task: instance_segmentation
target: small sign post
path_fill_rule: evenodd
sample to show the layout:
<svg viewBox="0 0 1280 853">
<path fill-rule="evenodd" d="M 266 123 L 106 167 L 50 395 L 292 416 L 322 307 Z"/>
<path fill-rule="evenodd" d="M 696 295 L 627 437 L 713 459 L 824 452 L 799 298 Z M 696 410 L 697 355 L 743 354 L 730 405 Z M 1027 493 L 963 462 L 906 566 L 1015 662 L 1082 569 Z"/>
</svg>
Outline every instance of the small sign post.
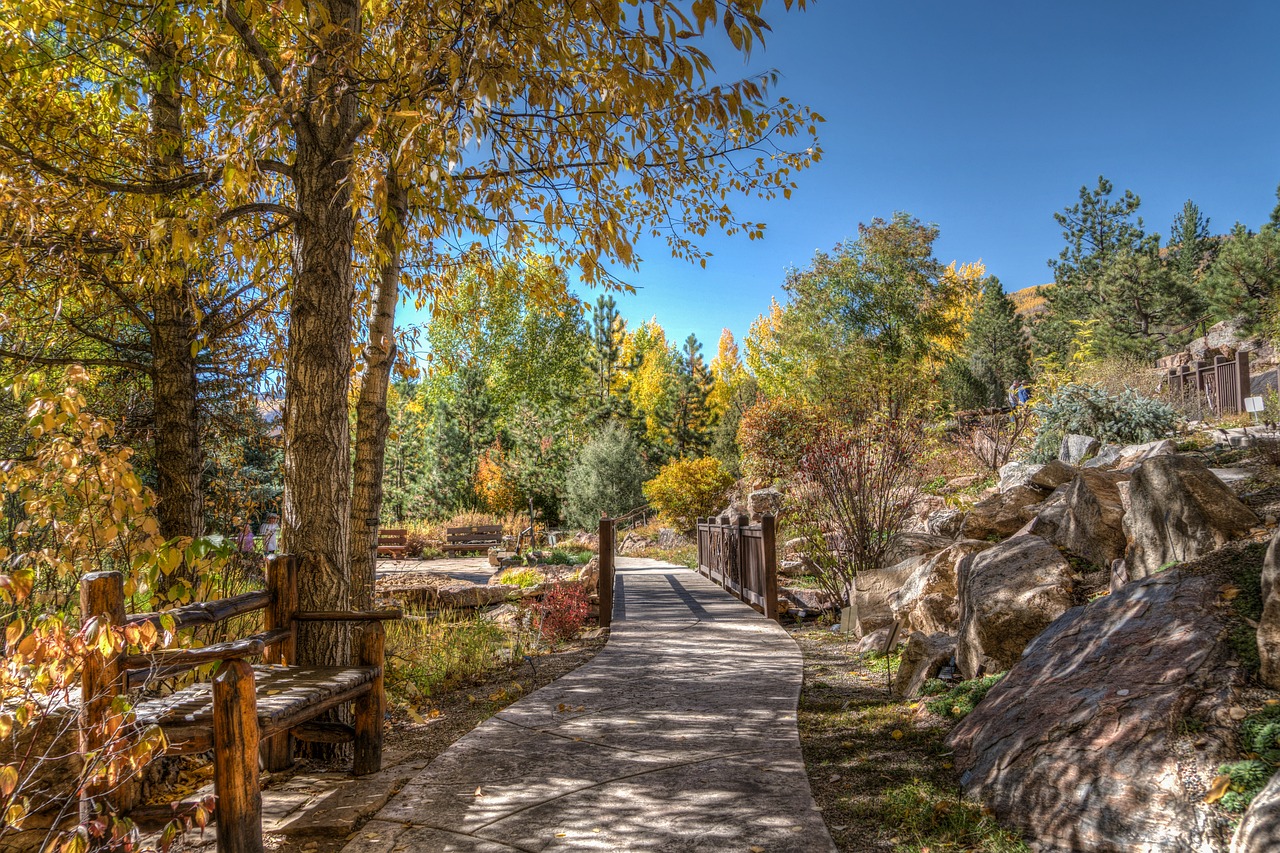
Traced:
<svg viewBox="0 0 1280 853">
<path fill-rule="evenodd" d="M 1245 411 L 1253 414 L 1254 423 L 1258 423 L 1260 418 L 1259 413 L 1263 412 L 1265 407 L 1263 397 L 1259 396 L 1251 396 L 1244 399 Z"/>
</svg>

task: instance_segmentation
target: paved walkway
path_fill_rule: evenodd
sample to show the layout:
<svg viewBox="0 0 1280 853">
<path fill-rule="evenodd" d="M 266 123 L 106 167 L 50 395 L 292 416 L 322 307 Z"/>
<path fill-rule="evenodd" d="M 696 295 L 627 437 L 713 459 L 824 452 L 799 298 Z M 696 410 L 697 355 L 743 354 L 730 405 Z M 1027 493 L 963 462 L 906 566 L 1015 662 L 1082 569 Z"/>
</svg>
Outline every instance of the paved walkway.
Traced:
<svg viewBox="0 0 1280 853">
<path fill-rule="evenodd" d="M 795 715 L 802 674 L 801 652 L 784 631 L 691 571 L 648 559 L 619 559 L 613 631 L 605 648 L 588 664 L 503 710 L 445 751 L 368 823 L 342 853 L 477 852 L 580 850 L 621 851 L 718 851 L 824 853 L 835 849 L 810 793 L 800 751 Z"/>
</svg>

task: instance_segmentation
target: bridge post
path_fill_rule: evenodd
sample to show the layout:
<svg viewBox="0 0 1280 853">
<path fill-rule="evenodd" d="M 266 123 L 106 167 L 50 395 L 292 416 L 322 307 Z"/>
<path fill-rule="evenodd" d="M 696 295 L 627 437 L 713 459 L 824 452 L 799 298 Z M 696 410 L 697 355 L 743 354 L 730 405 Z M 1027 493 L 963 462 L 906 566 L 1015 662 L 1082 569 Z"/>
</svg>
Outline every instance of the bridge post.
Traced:
<svg viewBox="0 0 1280 853">
<path fill-rule="evenodd" d="M 603 515 L 599 521 L 598 536 L 598 558 L 599 566 L 597 582 L 597 591 L 599 606 L 598 624 L 602 628 L 610 628 L 612 619 L 615 563 L 614 543 L 615 537 L 614 520 Z"/>
</svg>

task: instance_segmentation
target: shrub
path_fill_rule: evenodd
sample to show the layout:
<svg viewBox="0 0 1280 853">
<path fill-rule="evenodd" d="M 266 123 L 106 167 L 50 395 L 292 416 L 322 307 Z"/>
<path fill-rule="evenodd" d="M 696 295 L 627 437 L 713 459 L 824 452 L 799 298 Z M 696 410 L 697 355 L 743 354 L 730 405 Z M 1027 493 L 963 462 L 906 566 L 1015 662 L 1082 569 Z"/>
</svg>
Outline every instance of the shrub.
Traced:
<svg viewBox="0 0 1280 853">
<path fill-rule="evenodd" d="M 896 849 L 931 850 L 962 850 L 983 853 L 1024 853 L 1029 849 L 1015 834 L 1001 828 L 979 803 L 967 801 L 958 797 L 956 792 L 943 791 L 926 782 L 914 780 L 910 783 L 887 791 L 883 797 L 885 824 L 895 828 L 895 833 L 911 844 Z"/>
<path fill-rule="evenodd" d="M 926 702 L 927 708 L 934 714 L 955 719 L 960 719 L 968 715 L 985 697 L 990 689 L 1003 677 L 1005 673 L 999 673 L 992 675 L 961 682 L 939 694 L 937 698 Z M 937 685 L 927 682 L 926 688 L 937 690 Z"/>
<path fill-rule="evenodd" d="M 1040 420 L 1030 458 L 1033 462 L 1047 462 L 1056 457 L 1064 436 L 1068 434 L 1089 435 L 1101 441 L 1122 444 L 1154 441 L 1171 433 L 1178 419 L 1177 413 L 1167 404 L 1147 398 L 1130 389 L 1115 395 L 1095 386 L 1072 383 L 1061 387 L 1033 405 L 1033 410 Z"/>
<path fill-rule="evenodd" d="M 781 479 L 788 479 L 795 473 L 806 450 L 820 436 L 827 425 L 827 419 L 823 413 L 811 404 L 791 398 L 762 399 L 743 413 L 737 436 L 738 443 L 742 450 L 742 466 L 744 475 L 755 485 L 768 486 Z"/>
<path fill-rule="evenodd" d="M 545 594 L 542 599 L 531 606 L 540 636 L 552 645 L 574 639 L 585 625 L 589 607 L 588 590 L 582 583 L 566 583 L 554 587 Z"/>
<path fill-rule="evenodd" d="M 499 583 L 518 586 L 523 589 L 535 587 L 544 582 L 547 578 L 542 573 L 531 567 L 511 567 L 500 573 L 497 579 Z"/>
<path fill-rule="evenodd" d="M 566 478 L 567 518 L 572 525 L 588 530 L 595 529 L 602 514 L 617 516 L 643 504 L 642 485 L 645 478 L 644 466 L 638 445 L 630 433 L 612 422 L 585 446 Z"/>
<path fill-rule="evenodd" d="M 726 491 L 733 485 L 733 478 L 724 469 L 719 460 L 709 457 L 695 460 L 685 459 L 672 461 L 663 467 L 656 477 L 644 484 L 644 495 L 665 520 L 684 532 L 695 528 L 697 518 L 711 515 L 724 504 Z"/>
</svg>

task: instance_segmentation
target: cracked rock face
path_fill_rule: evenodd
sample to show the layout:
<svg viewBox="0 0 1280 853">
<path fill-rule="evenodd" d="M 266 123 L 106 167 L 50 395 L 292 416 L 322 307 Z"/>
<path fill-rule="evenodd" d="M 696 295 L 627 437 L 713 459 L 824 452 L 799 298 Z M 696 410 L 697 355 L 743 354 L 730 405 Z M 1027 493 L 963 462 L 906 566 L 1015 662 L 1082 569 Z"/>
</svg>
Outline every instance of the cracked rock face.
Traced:
<svg viewBox="0 0 1280 853">
<path fill-rule="evenodd" d="M 950 736 L 963 787 L 993 810 L 998 818 L 1035 836 L 1046 850 L 1099 851 L 1220 851 L 1226 848 L 1227 828 L 1201 801 L 1205 791 L 1188 789 L 1188 779 L 1212 777 L 1214 766 L 1232 758 L 1226 739 L 1211 733 L 1192 749 L 1185 748 L 1185 722 L 1212 720 L 1214 713 L 1230 705 L 1244 679 L 1239 667 L 1227 664 L 1232 655 L 1227 640 L 1231 608 L 1219 596 L 1220 579 L 1172 570 L 1134 583 L 1087 606 L 1074 608 L 1057 620 L 1026 649 L 1024 656 Z M 1186 762 L 1194 762 L 1197 773 L 1187 773 Z"/>
</svg>

